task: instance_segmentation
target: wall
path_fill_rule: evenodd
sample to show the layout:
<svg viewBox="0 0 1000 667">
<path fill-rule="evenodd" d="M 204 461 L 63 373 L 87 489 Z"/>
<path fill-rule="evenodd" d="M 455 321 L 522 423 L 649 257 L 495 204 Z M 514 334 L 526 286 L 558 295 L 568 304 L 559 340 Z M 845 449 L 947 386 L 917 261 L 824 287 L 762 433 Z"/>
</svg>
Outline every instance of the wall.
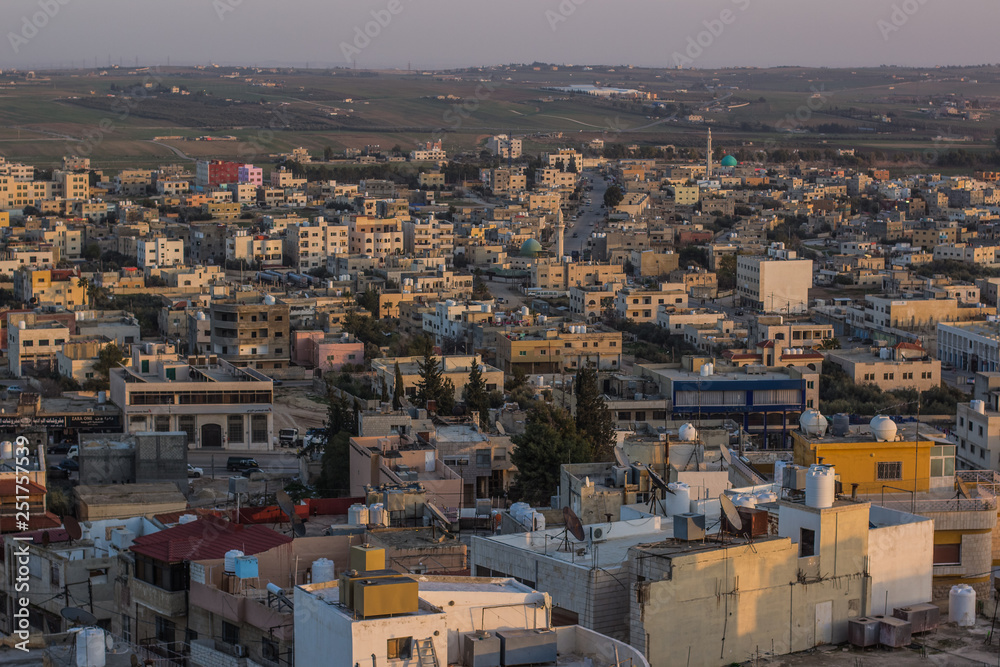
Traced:
<svg viewBox="0 0 1000 667">
<path fill-rule="evenodd" d="M 870 529 L 868 546 L 869 570 L 872 579 L 871 614 L 891 615 L 893 608 L 927 602 L 932 599 L 933 547 L 934 523 L 930 519 L 872 505 L 869 519 L 879 527 Z M 894 525 L 880 525 L 888 522 Z"/>
</svg>

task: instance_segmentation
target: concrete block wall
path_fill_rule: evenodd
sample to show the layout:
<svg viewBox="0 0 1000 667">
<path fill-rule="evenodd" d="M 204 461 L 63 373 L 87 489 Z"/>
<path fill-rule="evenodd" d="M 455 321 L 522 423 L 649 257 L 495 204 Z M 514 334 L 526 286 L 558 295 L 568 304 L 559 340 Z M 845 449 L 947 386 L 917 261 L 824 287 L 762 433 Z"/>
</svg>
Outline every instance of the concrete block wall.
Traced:
<svg viewBox="0 0 1000 667">
<path fill-rule="evenodd" d="M 191 642 L 190 647 L 190 660 L 193 665 L 200 667 L 248 667 L 248 660 L 245 658 L 237 658 L 216 650 L 214 640 L 196 640 Z"/>
</svg>

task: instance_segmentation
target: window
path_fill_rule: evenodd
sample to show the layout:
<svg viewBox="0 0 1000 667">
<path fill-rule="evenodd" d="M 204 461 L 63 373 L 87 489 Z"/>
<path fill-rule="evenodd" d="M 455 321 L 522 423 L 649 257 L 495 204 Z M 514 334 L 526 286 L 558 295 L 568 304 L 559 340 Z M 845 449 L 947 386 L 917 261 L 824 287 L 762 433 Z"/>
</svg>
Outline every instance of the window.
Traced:
<svg viewBox="0 0 1000 667">
<path fill-rule="evenodd" d="M 244 443 L 243 428 L 243 415 L 231 415 L 227 417 L 228 435 L 228 439 L 229 443 Z"/>
<path fill-rule="evenodd" d="M 60 569 L 56 564 L 51 564 L 50 569 L 50 583 L 52 587 L 58 588 L 60 585 Z"/>
<path fill-rule="evenodd" d="M 170 425 L 170 417 L 168 416 L 163 415 L 154 417 L 154 431 L 159 432 L 168 432 L 171 430 Z"/>
<path fill-rule="evenodd" d="M 127 642 L 132 642 L 131 621 L 131 617 L 126 614 L 121 614 L 121 622 L 122 638 Z"/>
<path fill-rule="evenodd" d="M 491 451 L 488 449 L 476 449 L 476 458 L 477 466 L 483 467 L 487 467 L 491 465 Z"/>
<path fill-rule="evenodd" d="M 646 416 L 645 411 L 637 411 L 635 414 L 635 421 L 638 422 L 645 422 L 646 418 Z"/>
<path fill-rule="evenodd" d="M 156 616 L 155 625 L 156 637 L 159 642 L 168 644 L 172 644 L 175 639 L 175 623 L 160 616 Z"/>
<path fill-rule="evenodd" d="M 807 388 L 809 389 L 813 389 L 815 384 L 815 382 L 813 381 L 807 381 Z"/>
<path fill-rule="evenodd" d="M 902 462 L 877 462 L 877 480 L 902 480 Z"/>
<path fill-rule="evenodd" d="M 255 443 L 267 442 L 268 427 L 267 416 L 265 415 L 251 415 L 251 441 Z"/>
<path fill-rule="evenodd" d="M 391 660 L 410 660 L 412 656 L 412 637 L 407 637 L 403 638 L 396 638 L 387 640 L 387 658 Z"/>
<path fill-rule="evenodd" d="M 222 621 L 222 641 L 228 644 L 235 645 L 240 643 L 239 638 L 240 634 L 239 631 L 239 627 L 226 621 Z"/>
<path fill-rule="evenodd" d="M 815 531 L 807 528 L 800 528 L 799 553 L 799 557 L 810 557 L 815 555 Z"/>
<path fill-rule="evenodd" d="M 193 443 L 195 440 L 195 420 L 194 416 L 184 415 L 178 418 L 178 430 L 186 433 L 187 435 L 188 443 Z"/>
<path fill-rule="evenodd" d="M 956 544 L 935 544 L 933 548 L 933 564 L 937 566 L 940 565 L 961 565 L 961 543 Z"/>
</svg>

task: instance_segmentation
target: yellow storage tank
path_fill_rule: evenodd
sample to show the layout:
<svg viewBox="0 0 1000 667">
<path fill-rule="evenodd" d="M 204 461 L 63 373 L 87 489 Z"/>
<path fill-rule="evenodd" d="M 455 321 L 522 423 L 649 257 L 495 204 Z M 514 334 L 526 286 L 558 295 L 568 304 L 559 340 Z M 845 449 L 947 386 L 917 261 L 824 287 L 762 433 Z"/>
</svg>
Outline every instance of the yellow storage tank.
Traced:
<svg viewBox="0 0 1000 667">
<path fill-rule="evenodd" d="M 418 583 L 414 580 L 407 577 L 397 577 L 393 578 L 357 581 L 354 586 L 354 609 L 360 617 L 365 618 L 415 613 L 418 608 Z"/>
<path fill-rule="evenodd" d="M 365 545 L 351 547 L 349 568 L 361 572 L 368 571 L 383 570 L 386 566 L 385 550 L 382 548 Z"/>
</svg>

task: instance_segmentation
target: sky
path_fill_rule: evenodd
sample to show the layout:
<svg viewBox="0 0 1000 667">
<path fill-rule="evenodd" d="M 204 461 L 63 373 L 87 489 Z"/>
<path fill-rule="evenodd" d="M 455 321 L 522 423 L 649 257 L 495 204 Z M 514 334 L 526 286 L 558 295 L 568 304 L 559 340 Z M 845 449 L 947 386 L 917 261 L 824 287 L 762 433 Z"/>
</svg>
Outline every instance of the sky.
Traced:
<svg viewBox="0 0 1000 667">
<path fill-rule="evenodd" d="M 997 0 L 707 0 L 702 2 L 667 0 L 259 0 L 0 0 L 0 68 L 102 67 L 111 62 L 129 65 L 201 64 L 290 66 L 429 69 L 541 61 L 556 64 L 715 68 L 733 66 L 768 67 L 782 65 L 849 67 L 888 65 L 929 66 L 1000 63 L 1000 41 L 994 37 L 998 9 Z"/>
</svg>

